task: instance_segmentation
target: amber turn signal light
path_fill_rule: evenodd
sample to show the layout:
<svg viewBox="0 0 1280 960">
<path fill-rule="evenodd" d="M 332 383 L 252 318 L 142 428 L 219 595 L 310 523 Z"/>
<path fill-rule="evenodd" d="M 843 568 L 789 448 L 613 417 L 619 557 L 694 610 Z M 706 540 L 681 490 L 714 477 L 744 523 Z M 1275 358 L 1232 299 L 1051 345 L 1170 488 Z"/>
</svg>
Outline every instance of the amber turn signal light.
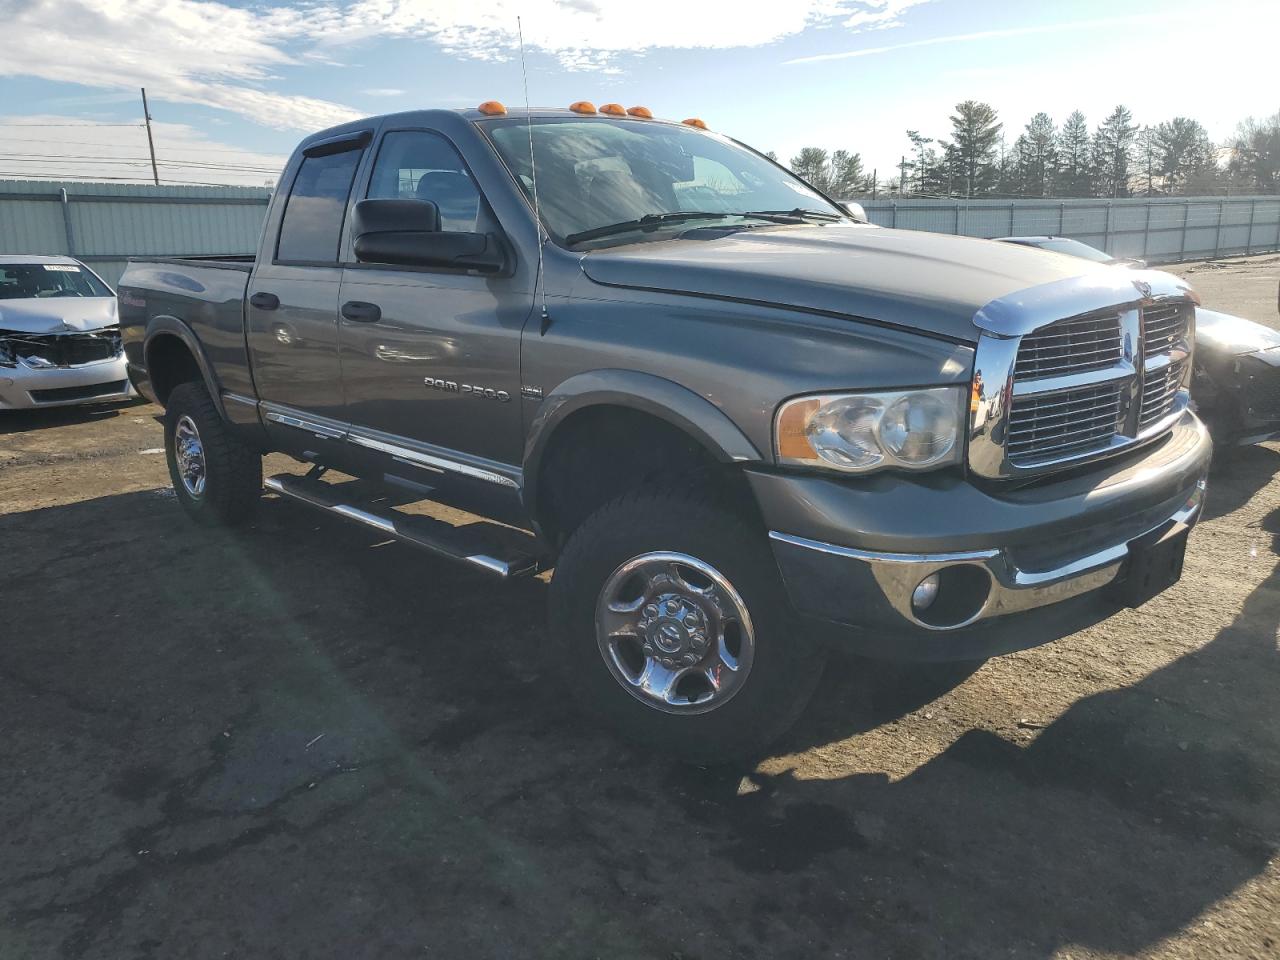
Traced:
<svg viewBox="0 0 1280 960">
<path fill-rule="evenodd" d="M 617 116 L 625 116 L 627 111 L 621 104 L 615 103 L 609 103 L 602 105 L 599 109 L 599 113 Z"/>
<path fill-rule="evenodd" d="M 633 106 L 625 112 L 632 117 L 647 119 L 652 119 L 653 115 L 649 108 L 642 106 Z"/>
<path fill-rule="evenodd" d="M 694 117 L 695 118 L 688 118 L 683 121 L 683 124 L 704 130 L 708 129 L 707 125 L 702 119 Z"/>
<path fill-rule="evenodd" d="M 481 113 L 485 115 L 504 115 L 508 112 L 506 108 L 501 102 L 494 100 L 490 100 L 481 103 L 477 109 Z"/>
<path fill-rule="evenodd" d="M 589 101 L 581 100 L 570 104 L 569 109 L 573 112 L 583 114 L 592 114 L 597 112 L 596 107 Z"/>
</svg>

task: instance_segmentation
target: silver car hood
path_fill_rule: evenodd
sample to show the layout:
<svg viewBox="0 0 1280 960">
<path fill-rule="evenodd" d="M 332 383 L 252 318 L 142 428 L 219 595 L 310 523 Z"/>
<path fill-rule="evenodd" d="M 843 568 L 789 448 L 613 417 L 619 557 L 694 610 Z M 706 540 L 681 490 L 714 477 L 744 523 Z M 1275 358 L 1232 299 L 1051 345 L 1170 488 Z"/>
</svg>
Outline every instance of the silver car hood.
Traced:
<svg viewBox="0 0 1280 960">
<path fill-rule="evenodd" d="M 691 231 L 685 238 L 629 245 L 586 253 L 580 264 L 586 276 L 597 283 L 768 304 L 867 319 L 965 342 L 975 342 L 980 332 L 972 321 L 976 312 L 990 302 L 1021 291 L 1070 278 L 1098 274 L 1115 268 L 1018 245 L 918 231 L 884 229 L 868 225 L 833 224 L 747 230 L 718 236 L 711 230 Z"/>
<path fill-rule="evenodd" d="M 116 299 L 112 297 L 81 298 L 77 297 L 50 297 L 44 298 L 0 299 L 0 331 L 5 331 L 35 334 L 54 334 L 92 331 L 118 323 Z"/>
</svg>

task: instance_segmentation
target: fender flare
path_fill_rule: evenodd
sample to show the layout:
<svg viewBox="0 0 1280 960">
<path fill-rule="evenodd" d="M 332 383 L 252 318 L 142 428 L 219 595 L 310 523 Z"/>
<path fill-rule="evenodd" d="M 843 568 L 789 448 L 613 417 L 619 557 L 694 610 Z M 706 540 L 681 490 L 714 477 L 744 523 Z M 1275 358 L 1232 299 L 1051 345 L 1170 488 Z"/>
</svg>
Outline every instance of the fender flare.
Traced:
<svg viewBox="0 0 1280 960">
<path fill-rule="evenodd" d="M 192 329 L 184 320 L 168 315 L 160 315 L 152 318 L 147 325 L 143 345 L 143 356 L 146 363 L 147 376 L 151 378 L 150 350 L 156 339 L 162 336 L 174 336 L 183 342 L 194 358 L 206 387 L 222 420 L 228 420 L 221 394 L 220 387 L 212 366 L 198 337 Z"/>
<path fill-rule="evenodd" d="M 725 463 L 760 461 L 763 457 L 740 428 L 719 408 L 703 397 L 676 382 L 651 374 L 625 369 L 600 369 L 577 374 L 562 382 L 543 401 L 531 425 L 525 446 L 522 497 L 526 510 L 532 515 L 537 502 L 539 473 L 543 458 L 558 427 L 573 413 L 589 407 L 614 406 L 640 411 L 665 421 L 693 438 L 718 460 Z"/>
</svg>

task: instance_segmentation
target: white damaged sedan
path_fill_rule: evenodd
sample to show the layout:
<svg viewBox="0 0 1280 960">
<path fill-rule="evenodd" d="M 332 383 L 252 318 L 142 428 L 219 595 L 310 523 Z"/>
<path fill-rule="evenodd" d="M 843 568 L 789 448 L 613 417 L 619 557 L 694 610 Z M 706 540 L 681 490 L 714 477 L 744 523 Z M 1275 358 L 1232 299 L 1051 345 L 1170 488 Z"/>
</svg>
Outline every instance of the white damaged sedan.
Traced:
<svg viewBox="0 0 1280 960">
<path fill-rule="evenodd" d="M 125 399 L 135 395 L 127 376 L 113 292 L 92 270 L 73 258 L 61 256 L 21 256 L 0 254 L 0 410 L 36 408 Z"/>
</svg>

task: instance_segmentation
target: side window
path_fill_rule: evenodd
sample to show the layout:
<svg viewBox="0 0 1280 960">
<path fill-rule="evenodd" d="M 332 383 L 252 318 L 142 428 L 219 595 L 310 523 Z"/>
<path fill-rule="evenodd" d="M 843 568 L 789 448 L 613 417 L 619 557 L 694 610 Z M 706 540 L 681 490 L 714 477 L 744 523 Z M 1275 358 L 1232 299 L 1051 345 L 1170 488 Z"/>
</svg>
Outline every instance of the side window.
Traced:
<svg viewBox="0 0 1280 960">
<path fill-rule="evenodd" d="M 431 200 L 437 204 L 441 219 L 441 229 L 447 231 L 486 232 L 494 229 L 493 220 L 470 173 L 452 145 L 438 134 L 422 131 L 398 131 L 386 134 L 382 140 L 367 194 L 367 198 L 398 198 Z"/>
<path fill-rule="evenodd" d="M 355 172 L 362 154 L 359 148 L 336 153 L 304 158 L 286 204 L 277 245 L 276 259 L 283 261 L 337 262 L 338 247 L 347 202 Z"/>
</svg>

